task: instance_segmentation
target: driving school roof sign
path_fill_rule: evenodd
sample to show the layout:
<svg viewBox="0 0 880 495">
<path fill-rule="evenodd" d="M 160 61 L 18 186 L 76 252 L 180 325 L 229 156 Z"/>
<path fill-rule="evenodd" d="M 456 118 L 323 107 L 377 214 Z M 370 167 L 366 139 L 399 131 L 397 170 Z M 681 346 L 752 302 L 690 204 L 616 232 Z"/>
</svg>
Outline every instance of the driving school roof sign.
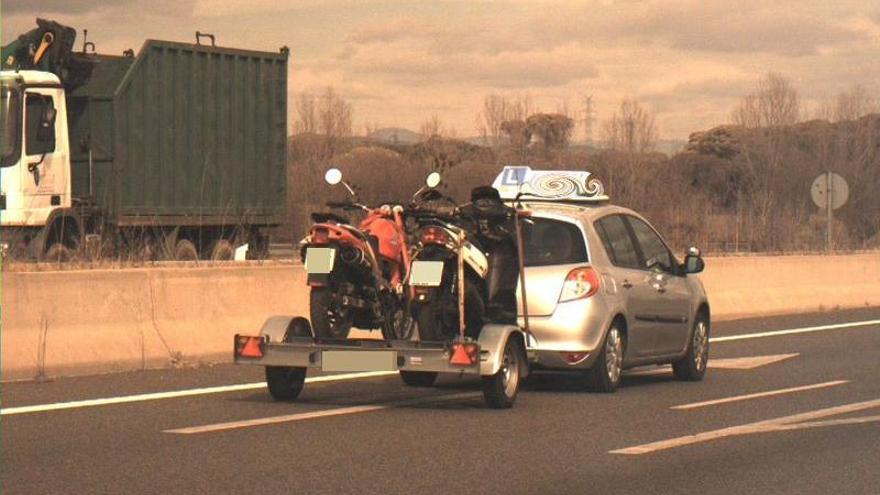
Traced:
<svg viewBox="0 0 880 495">
<path fill-rule="evenodd" d="M 604 187 L 598 179 L 592 178 L 590 172 L 580 171 L 536 171 L 526 166 L 506 166 L 493 182 L 493 187 L 499 191 L 501 198 L 505 200 L 526 199 L 535 199 L 592 202 L 609 200 L 608 196 L 604 194 Z"/>
</svg>

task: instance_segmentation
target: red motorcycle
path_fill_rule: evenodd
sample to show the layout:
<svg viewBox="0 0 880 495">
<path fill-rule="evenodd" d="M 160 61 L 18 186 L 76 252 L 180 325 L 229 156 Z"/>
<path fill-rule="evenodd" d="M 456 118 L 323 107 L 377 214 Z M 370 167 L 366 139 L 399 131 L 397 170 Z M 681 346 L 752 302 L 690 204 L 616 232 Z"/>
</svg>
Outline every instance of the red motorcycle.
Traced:
<svg viewBox="0 0 880 495">
<path fill-rule="evenodd" d="M 345 339 L 352 327 L 368 329 L 380 328 L 385 339 L 409 340 L 416 326 L 410 314 L 408 298 L 403 285 L 410 267 L 410 254 L 400 205 L 383 205 L 378 208 L 371 208 L 354 201 L 358 196 L 342 178 L 341 172 L 335 168 L 327 171 L 324 178 L 330 185 L 343 184 L 353 199 L 346 202 L 328 202 L 327 207 L 365 211 L 367 216 L 354 228 L 348 218 L 329 212 L 312 214 L 313 225 L 308 235 L 302 242 L 308 284 L 310 288 L 310 312 L 312 327 L 318 338 Z"/>
</svg>

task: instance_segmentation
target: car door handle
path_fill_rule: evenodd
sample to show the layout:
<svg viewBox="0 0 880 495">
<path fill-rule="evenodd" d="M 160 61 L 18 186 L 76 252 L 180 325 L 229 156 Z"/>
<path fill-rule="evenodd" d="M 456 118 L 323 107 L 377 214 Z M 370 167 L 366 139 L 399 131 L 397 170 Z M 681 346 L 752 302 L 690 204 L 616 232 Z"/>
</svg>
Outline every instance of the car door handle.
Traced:
<svg viewBox="0 0 880 495">
<path fill-rule="evenodd" d="M 625 279 L 622 283 L 622 287 L 626 289 L 629 289 L 633 287 L 633 285 L 630 281 Z"/>
</svg>

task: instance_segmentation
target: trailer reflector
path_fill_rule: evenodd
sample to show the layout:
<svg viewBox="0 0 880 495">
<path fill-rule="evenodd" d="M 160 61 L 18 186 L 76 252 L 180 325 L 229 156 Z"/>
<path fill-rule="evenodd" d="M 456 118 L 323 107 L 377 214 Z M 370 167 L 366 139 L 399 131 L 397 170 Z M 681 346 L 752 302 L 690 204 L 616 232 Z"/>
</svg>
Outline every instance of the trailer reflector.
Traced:
<svg viewBox="0 0 880 495">
<path fill-rule="evenodd" d="M 478 363 L 479 355 L 479 345 L 472 342 L 458 342 L 452 344 L 452 351 L 449 364 L 465 366 L 471 366 Z"/>
<path fill-rule="evenodd" d="M 237 354 L 241 357 L 252 358 L 263 358 L 262 338 L 251 336 L 237 336 L 236 347 Z"/>
</svg>

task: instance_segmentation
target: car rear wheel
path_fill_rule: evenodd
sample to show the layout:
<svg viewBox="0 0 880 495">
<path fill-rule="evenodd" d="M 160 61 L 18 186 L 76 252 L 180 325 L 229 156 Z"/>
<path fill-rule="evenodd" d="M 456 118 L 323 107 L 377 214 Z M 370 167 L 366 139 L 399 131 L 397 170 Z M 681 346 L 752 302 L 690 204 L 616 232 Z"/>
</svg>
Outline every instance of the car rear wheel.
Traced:
<svg viewBox="0 0 880 495">
<path fill-rule="evenodd" d="M 606 393 L 614 392 L 619 385 L 621 378 L 622 366 L 625 348 L 623 335 L 617 323 L 613 323 L 606 334 L 603 344 L 595 363 L 587 372 L 587 384 L 591 391 Z"/>
<path fill-rule="evenodd" d="M 685 381 L 701 381 L 705 375 L 708 363 L 709 345 L 709 319 L 703 314 L 699 314 L 695 320 L 692 333 L 685 356 L 678 361 L 672 363 L 673 371 L 676 378 Z"/>
</svg>

